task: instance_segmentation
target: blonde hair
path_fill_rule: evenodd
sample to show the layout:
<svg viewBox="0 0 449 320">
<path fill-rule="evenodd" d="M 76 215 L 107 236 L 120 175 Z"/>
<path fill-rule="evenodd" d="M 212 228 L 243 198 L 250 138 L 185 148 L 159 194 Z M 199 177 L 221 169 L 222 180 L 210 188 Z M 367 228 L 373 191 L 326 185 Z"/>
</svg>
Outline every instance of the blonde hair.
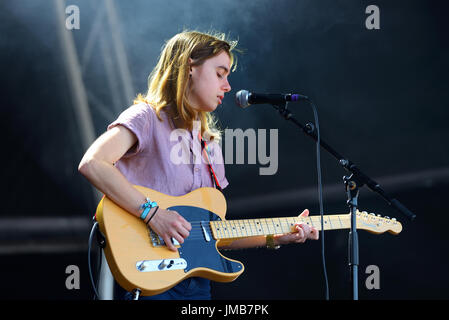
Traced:
<svg viewBox="0 0 449 320">
<path fill-rule="evenodd" d="M 237 64 L 233 50 L 236 50 L 237 41 L 228 40 L 224 33 L 214 32 L 205 33 L 196 31 L 185 31 L 177 34 L 167 41 L 163 47 L 157 64 L 151 73 L 148 80 L 148 90 L 146 95 L 139 94 L 133 103 L 145 102 L 154 107 L 159 120 L 163 121 L 159 113 L 172 102 L 176 107 L 177 115 L 171 116 L 179 116 L 186 129 L 192 130 L 195 114 L 192 107 L 186 98 L 190 67 L 189 58 L 193 60 L 192 66 L 201 65 L 204 61 L 217 55 L 223 51 L 229 55 L 233 72 Z M 201 122 L 201 132 L 203 136 L 218 141 L 221 136 L 221 131 L 216 127 L 217 122 L 213 115 L 209 112 L 199 111 L 198 115 Z"/>
</svg>

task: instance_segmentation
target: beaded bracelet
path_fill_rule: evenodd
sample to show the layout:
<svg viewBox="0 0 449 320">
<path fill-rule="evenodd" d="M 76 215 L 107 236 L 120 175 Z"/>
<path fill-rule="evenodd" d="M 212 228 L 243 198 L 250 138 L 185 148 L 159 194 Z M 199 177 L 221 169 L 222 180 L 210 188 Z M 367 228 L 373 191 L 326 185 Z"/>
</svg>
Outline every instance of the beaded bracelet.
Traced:
<svg viewBox="0 0 449 320">
<path fill-rule="evenodd" d="M 143 211 L 140 217 L 144 221 L 148 214 L 151 209 L 157 206 L 157 203 L 152 201 L 148 198 L 146 198 L 146 202 L 140 206 L 140 209 L 143 209 Z"/>
</svg>

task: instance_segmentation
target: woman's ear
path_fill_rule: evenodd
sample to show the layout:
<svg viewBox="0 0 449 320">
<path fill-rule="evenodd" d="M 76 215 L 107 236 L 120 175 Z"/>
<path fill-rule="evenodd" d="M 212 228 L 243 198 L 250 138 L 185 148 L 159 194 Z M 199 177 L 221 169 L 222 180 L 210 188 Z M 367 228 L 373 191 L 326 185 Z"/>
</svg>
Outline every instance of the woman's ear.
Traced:
<svg viewBox="0 0 449 320">
<path fill-rule="evenodd" d="M 188 59 L 189 69 L 189 74 L 190 72 L 189 77 L 193 76 L 192 75 L 192 71 L 193 71 L 192 67 L 193 59 L 191 58 Z"/>
</svg>

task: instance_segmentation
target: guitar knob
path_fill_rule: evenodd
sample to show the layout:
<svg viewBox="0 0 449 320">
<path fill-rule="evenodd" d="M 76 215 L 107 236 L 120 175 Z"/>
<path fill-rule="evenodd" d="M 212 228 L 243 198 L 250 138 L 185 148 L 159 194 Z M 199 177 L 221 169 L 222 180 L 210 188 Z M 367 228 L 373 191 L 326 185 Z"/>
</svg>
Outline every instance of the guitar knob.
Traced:
<svg viewBox="0 0 449 320">
<path fill-rule="evenodd" d="M 159 271 L 160 270 L 162 270 L 169 264 L 165 259 L 161 261 L 161 262 L 158 266 Z"/>
<path fill-rule="evenodd" d="M 389 216 L 385 216 L 385 219 L 390 219 L 390 217 Z"/>
<path fill-rule="evenodd" d="M 141 262 L 137 267 L 138 270 L 141 271 L 145 270 L 145 266 L 144 262 Z"/>
</svg>

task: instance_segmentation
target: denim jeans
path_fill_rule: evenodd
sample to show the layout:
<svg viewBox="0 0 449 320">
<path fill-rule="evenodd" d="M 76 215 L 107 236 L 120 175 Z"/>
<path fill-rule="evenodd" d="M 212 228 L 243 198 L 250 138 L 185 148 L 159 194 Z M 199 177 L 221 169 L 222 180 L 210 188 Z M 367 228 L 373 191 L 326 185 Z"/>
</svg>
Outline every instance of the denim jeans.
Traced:
<svg viewBox="0 0 449 320">
<path fill-rule="evenodd" d="M 174 287 L 169 290 L 157 295 L 149 296 L 140 296 L 139 300 L 211 300 L 210 285 L 210 280 L 202 278 L 197 277 L 193 277 L 185 280 L 181 282 Z M 116 296 L 121 300 L 133 300 L 133 292 L 128 292 L 123 289 L 117 284 L 118 293 Z"/>
</svg>

